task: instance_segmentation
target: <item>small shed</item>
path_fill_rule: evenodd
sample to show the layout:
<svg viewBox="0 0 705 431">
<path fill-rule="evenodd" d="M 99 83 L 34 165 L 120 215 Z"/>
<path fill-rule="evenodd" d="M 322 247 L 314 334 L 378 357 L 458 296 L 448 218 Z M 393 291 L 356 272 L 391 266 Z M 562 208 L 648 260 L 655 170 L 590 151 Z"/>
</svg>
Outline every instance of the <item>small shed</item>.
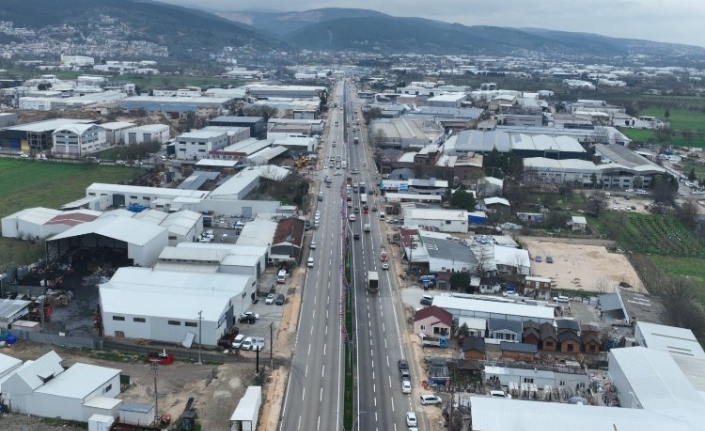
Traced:
<svg viewBox="0 0 705 431">
<path fill-rule="evenodd" d="M 111 427 L 115 420 L 112 416 L 96 414 L 93 414 L 88 421 L 88 431 L 110 431 Z"/>
<path fill-rule="evenodd" d="M 480 337 L 466 337 L 463 342 L 462 346 L 463 354 L 463 358 L 465 359 L 484 360 L 485 358 L 486 348 L 485 339 Z"/>
<path fill-rule="evenodd" d="M 540 325 L 540 330 L 541 346 L 542 350 L 553 351 L 557 351 L 558 347 L 558 339 L 556 329 L 553 324 L 549 323 L 544 323 Z"/>
<path fill-rule="evenodd" d="M 585 232 L 587 227 L 587 222 L 586 217 L 582 216 L 572 216 L 570 221 L 567 222 L 568 227 L 573 231 L 581 232 Z"/>
<path fill-rule="evenodd" d="M 119 421 L 121 423 L 132 425 L 147 426 L 151 425 L 154 421 L 155 415 L 154 405 L 135 402 L 122 402 L 118 409 Z"/>
<path fill-rule="evenodd" d="M 537 322 L 529 320 L 523 323 L 523 331 L 522 338 L 524 343 L 532 344 L 538 346 L 541 340 L 540 335 L 540 326 Z"/>
<path fill-rule="evenodd" d="M 518 361 L 534 362 L 533 361 L 538 350 L 536 345 L 525 343 L 516 343 L 503 341 L 500 344 L 501 355 L 503 359 L 512 359 Z"/>
<path fill-rule="evenodd" d="M 256 431 L 257 427 L 259 414 L 262 401 L 262 390 L 261 386 L 249 386 L 237 406 L 230 419 L 230 431 Z"/>
<path fill-rule="evenodd" d="M 581 334 L 581 338 L 584 352 L 590 354 L 597 354 L 601 352 L 601 342 L 599 333 L 590 332 L 586 332 Z"/>
</svg>

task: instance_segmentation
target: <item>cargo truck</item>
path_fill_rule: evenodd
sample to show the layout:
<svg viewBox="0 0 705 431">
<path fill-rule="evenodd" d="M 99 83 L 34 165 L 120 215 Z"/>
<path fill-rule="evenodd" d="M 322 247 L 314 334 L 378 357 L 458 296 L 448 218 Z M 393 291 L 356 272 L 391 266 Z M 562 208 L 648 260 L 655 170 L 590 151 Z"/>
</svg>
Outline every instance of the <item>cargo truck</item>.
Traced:
<svg viewBox="0 0 705 431">
<path fill-rule="evenodd" d="M 375 271 L 369 271 L 368 274 L 368 289 L 371 293 L 375 293 L 379 291 L 379 277 L 377 272 Z"/>
</svg>

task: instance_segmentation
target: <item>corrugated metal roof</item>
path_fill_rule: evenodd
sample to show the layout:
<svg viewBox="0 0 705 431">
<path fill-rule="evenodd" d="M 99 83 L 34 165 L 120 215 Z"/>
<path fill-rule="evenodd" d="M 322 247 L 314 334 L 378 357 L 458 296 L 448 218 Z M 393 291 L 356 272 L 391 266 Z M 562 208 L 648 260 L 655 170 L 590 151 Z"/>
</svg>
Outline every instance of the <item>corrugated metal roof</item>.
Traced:
<svg viewBox="0 0 705 431">
<path fill-rule="evenodd" d="M 645 322 L 637 321 L 636 325 L 637 329 L 643 337 L 647 348 L 670 353 L 675 356 L 679 355 L 701 359 L 705 359 L 705 352 L 690 329 L 676 327 Z"/>
<path fill-rule="evenodd" d="M 83 399 L 95 391 L 108 381 L 120 374 L 121 370 L 82 363 L 77 363 L 36 390 L 37 393 L 58 396 L 65 398 Z"/>
<path fill-rule="evenodd" d="M 554 321 L 554 308 L 495 301 L 491 301 L 463 298 L 452 296 L 440 295 L 434 297 L 433 305 L 449 310 L 464 310 L 495 314 L 500 315 L 516 316 Z"/>
<path fill-rule="evenodd" d="M 49 241 L 55 241 L 67 238 L 90 234 L 95 234 L 141 246 L 146 244 L 153 240 L 154 238 L 166 233 L 166 229 L 159 226 L 152 225 L 145 222 L 124 217 L 103 217 L 90 222 L 77 225 L 49 239 Z"/>
<path fill-rule="evenodd" d="M 642 410 L 611 407 L 603 407 L 532 401 L 499 399 L 501 398 L 471 396 L 473 430 L 478 431 L 623 431 L 696 431 L 697 428 L 654 413 Z"/>
</svg>

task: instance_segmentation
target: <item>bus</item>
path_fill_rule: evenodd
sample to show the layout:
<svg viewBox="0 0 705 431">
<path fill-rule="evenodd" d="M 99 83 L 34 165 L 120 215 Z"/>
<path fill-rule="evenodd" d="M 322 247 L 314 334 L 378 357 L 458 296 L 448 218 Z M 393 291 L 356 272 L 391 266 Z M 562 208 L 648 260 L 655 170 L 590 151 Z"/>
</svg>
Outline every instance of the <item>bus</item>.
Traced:
<svg viewBox="0 0 705 431">
<path fill-rule="evenodd" d="M 375 271 L 369 271 L 368 274 L 368 289 L 371 293 L 375 293 L 379 291 L 379 277 L 377 272 Z"/>
</svg>

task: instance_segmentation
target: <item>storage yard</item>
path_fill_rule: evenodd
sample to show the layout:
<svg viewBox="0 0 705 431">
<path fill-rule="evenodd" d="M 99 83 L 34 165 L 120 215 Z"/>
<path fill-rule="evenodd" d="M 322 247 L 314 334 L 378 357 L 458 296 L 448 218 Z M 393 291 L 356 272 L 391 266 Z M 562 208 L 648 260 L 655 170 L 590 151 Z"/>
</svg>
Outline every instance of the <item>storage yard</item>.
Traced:
<svg viewBox="0 0 705 431">
<path fill-rule="evenodd" d="M 616 287 L 622 282 L 626 282 L 636 290 L 643 289 L 636 272 L 626 257 L 622 254 L 609 252 L 604 245 L 598 245 L 597 241 L 589 244 L 582 244 L 575 240 L 562 241 L 551 238 L 523 237 L 518 239 L 529 252 L 532 259 L 532 273 L 537 276 L 551 278 L 554 282 L 554 286 L 559 289 L 605 293 L 614 292 Z M 553 257 L 553 263 L 546 263 L 546 256 Z M 541 256 L 542 262 L 536 262 L 536 256 Z"/>
</svg>

